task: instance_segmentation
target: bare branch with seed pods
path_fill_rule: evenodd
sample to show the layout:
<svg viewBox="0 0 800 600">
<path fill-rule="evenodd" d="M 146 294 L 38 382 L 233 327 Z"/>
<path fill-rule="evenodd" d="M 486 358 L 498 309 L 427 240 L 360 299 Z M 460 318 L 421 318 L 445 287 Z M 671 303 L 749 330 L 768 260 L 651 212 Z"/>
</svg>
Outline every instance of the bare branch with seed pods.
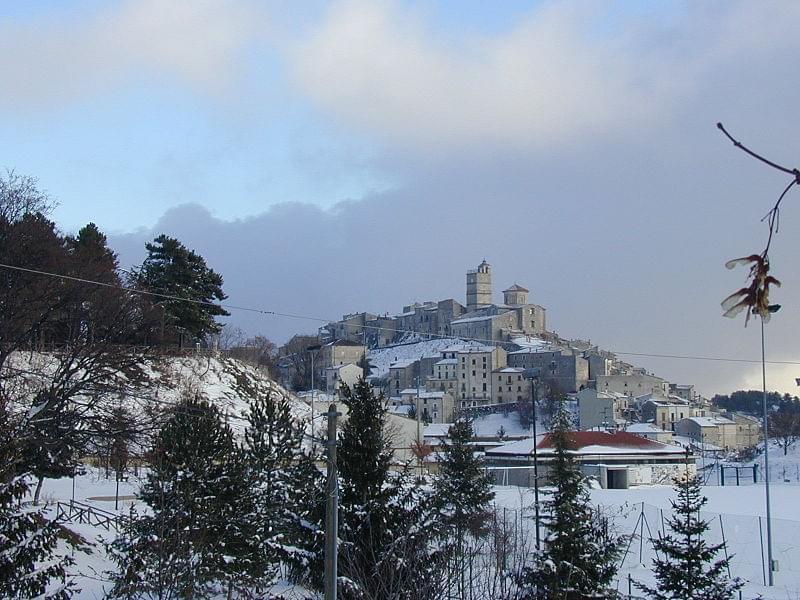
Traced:
<svg viewBox="0 0 800 600">
<path fill-rule="evenodd" d="M 793 178 L 784 189 L 771 209 L 760 221 L 767 222 L 769 231 L 766 246 L 760 254 L 754 254 L 728 261 L 725 266 L 730 270 L 739 265 L 750 265 L 750 270 L 746 281 L 747 285 L 725 298 L 721 304 L 726 317 L 734 318 L 746 309 L 745 327 L 751 315 L 758 315 L 766 322 L 770 319 L 769 286 L 781 287 L 780 281 L 769 274 L 770 264 L 768 255 L 773 238 L 779 229 L 781 203 L 791 188 L 796 185 L 800 186 L 800 170 L 783 166 L 766 158 L 750 149 L 730 135 L 721 122 L 716 124 L 719 130 L 737 147 L 752 157 L 778 171 L 789 175 Z"/>
</svg>

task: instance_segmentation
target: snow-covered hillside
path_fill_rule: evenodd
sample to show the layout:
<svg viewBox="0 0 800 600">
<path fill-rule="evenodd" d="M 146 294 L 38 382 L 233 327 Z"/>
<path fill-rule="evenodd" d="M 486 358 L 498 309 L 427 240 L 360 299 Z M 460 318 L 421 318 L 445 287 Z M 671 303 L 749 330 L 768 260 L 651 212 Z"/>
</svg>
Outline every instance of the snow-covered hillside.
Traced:
<svg viewBox="0 0 800 600">
<path fill-rule="evenodd" d="M 198 396 L 216 405 L 229 421 L 235 431 L 240 431 L 243 423 L 242 418 L 246 414 L 249 400 L 259 395 L 269 393 L 284 394 L 289 397 L 294 415 L 299 419 L 307 419 L 310 414 L 310 407 L 270 379 L 266 371 L 244 362 L 229 358 L 195 355 L 197 356 L 155 357 L 146 359 L 139 374 L 119 373 L 119 393 L 105 395 L 102 401 L 115 404 L 120 403 L 133 412 L 150 409 L 167 408 L 186 396 Z M 13 357 L 12 366 L 21 373 L 20 382 L 15 395 L 20 405 L 25 408 L 38 389 L 48 384 L 48 376 L 56 367 L 55 361 L 48 354 L 30 353 L 19 353 Z"/>
</svg>

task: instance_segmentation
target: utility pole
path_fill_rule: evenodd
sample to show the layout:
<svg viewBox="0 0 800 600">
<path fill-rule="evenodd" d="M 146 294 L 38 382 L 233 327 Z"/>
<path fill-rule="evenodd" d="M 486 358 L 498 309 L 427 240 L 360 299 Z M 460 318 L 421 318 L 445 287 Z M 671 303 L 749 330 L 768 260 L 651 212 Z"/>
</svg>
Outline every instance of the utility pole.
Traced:
<svg viewBox="0 0 800 600">
<path fill-rule="evenodd" d="M 533 443 L 534 471 L 534 497 L 536 541 L 536 545 L 537 551 L 541 549 L 540 534 L 539 526 L 540 520 L 539 509 L 538 476 L 538 460 L 537 437 L 537 415 L 536 406 L 537 402 L 538 380 L 535 378 L 531 378 L 531 393 L 532 415 L 531 421 L 532 425 Z"/>
<path fill-rule="evenodd" d="M 315 356 L 314 352 L 311 352 L 311 388 L 312 386 L 311 395 L 311 435 L 312 457 L 315 457 L 316 436 L 315 427 L 315 408 L 314 404 L 315 400 Z"/>
<path fill-rule="evenodd" d="M 328 419 L 327 452 L 327 493 L 326 516 L 325 564 L 324 575 L 324 600 L 337 600 L 338 541 L 338 476 L 336 459 L 337 447 L 337 417 L 341 414 L 337 412 L 335 403 L 331 403 L 327 415 Z"/>
<path fill-rule="evenodd" d="M 763 419 L 764 441 L 764 463 L 767 535 L 768 565 L 768 576 L 769 586 L 774 586 L 774 571 L 777 570 L 777 565 L 773 558 L 772 544 L 770 489 L 769 456 L 768 413 L 768 403 L 766 381 L 765 340 L 764 317 L 761 315 L 761 337 L 762 371 L 763 397 Z M 769 313 L 775 313 L 780 309 L 780 305 L 772 305 L 768 307 Z"/>
<path fill-rule="evenodd" d="M 419 374 L 416 378 L 417 387 L 416 388 L 416 407 L 415 407 L 417 431 L 417 446 L 418 450 L 421 450 L 421 426 L 420 417 L 419 394 L 420 390 L 419 385 Z M 418 468 L 417 486 L 421 485 L 422 473 L 422 461 L 421 453 L 417 456 Z"/>
</svg>

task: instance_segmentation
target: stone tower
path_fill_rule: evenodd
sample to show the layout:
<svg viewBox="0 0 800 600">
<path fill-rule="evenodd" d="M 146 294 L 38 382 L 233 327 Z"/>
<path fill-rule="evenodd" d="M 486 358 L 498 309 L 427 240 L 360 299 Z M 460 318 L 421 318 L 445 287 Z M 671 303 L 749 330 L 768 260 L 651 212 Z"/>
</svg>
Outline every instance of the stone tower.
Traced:
<svg viewBox="0 0 800 600">
<path fill-rule="evenodd" d="M 520 306 L 528 304 L 528 298 L 529 290 L 515 283 L 515 284 L 503 291 L 504 297 L 504 304 L 508 306 Z"/>
<path fill-rule="evenodd" d="M 477 269 L 468 270 L 466 275 L 467 281 L 467 311 L 473 311 L 484 306 L 492 304 L 491 267 L 484 259 Z"/>
</svg>

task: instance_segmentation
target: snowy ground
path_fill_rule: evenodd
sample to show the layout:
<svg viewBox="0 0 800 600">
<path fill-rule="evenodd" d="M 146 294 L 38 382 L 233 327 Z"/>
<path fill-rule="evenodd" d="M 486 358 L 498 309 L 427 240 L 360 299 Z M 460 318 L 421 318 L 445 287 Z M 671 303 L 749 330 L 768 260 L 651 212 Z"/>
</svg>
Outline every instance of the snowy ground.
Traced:
<svg viewBox="0 0 800 600">
<path fill-rule="evenodd" d="M 773 484 L 771 488 L 773 545 L 780 569 L 775 575 L 776 587 L 765 587 L 761 548 L 762 542 L 766 544 L 766 526 L 763 485 L 750 485 L 738 487 L 705 486 L 704 493 L 709 499 L 703 516 L 712 524 L 708 539 L 714 542 L 721 542 L 723 534 L 732 558 L 732 573 L 749 580 L 742 598 L 756 598 L 759 594 L 766 599 L 800 598 L 800 523 L 797 508 L 800 503 L 800 486 Z M 655 553 L 645 539 L 662 529 L 662 515 L 667 518 L 674 492 L 670 486 L 644 486 L 627 490 L 591 490 L 591 500 L 612 517 L 619 532 L 634 536 L 620 570 L 619 589 L 626 592 L 628 574 L 636 581 L 650 581 L 649 565 Z M 77 563 L 73 568 L 81 591 L 77 598 L 102 598 L 108 585 L 106 572 L 113 568 L 104 551 L 103 543 L 111 540 L 114 534 L 94 526 L 70 524 L 69 529 L 81 535 L 87 542 L 90 553 L 70 550 Z M 113 513 L 116 482 L 112 477 L 106 479 L 102 469 L 90 468 L 85 475 L 75 479 L 74 499 Z M 518 511 L 533 504 L 533 489 L 497 486 L 496 490 L 496 504 L 510 511 Z M 72 479 L 45 480 L 42 493 L 43 502 L 47 502 L 52 516 L 57 501 L 68 502 L 73 494 Z M 132 475 L 129 481 L 120 483 L 120 496 L 135 496 L 140 481 Z M 127 512 L 135 501 L 126 499 L 120 503 L 120 512 Z M 287 588 L 285 592 L 302 598 L 303 590 Z M 644 527 L 644 541 L 641 545 L 641 563 L 639 535 Z M 529 510 L 522 515 L 529 518 Z"/>
<path fill-rule="evenodd" d="M 771 492 L 773 545 L 774 557 L 779 561 L 779 570 L 775 575 L 775 586 L 771 588 L 764 585 L 766 560 L 762 560 L 762 549 L 766 556 L 766 529 L 764 485 L 752 485 L 737 487 L 708 486 L 702 489 L 709 500 L 702 515 L 711 524 L 707 539 L 715 544 L 726 540 L 728 552 L 732 554 L 731 573 L 748 581 L 743 593 L 743 598 L 794 599 L 800 598 L 800 517 L 797 507 L 800 503 L 800 486 L 773 484 L 769 487 Z M 592 502 L 602 507 L 605 514 L 612 516 L 619 533 L 634 536 L 619 573 L 619 590 L 627 593 L 629 574 L 633 581 L 649 582 L 652 578 L 650 566 L 655 554 L 647 538 L 657 536 L 670 512 L 670 499 L 676 495 L 670 486 L 645 486 L 626 490 L 591 490 Z M 513 487 L 496 487 L 496 504 L 511 511 L 530 506 L 533 501 L 533 490 Z M 640 562 L 640 540 L 644 532 Z"/>
<path fill-rule="evenodd" d="M 104 598 L 111 586 L 109 582 L 108 573 L 116 567 L 105 552 L 105 544 L 113 540 L 116 534 L 113 530 L 107 531 L 101 527 L 84 524 L 70 523 L 63 525 L 69 530 L 81 536 L 86 542 L 82 549 L 69 548 L 65 543 L 60 543 L 60 549 L 71 555 L 76 564 L 69 569 L 80 592 L 75 594 L 75 598 L 92 600 Z M 127 482 L 120 482 L 119 495 L 127 499 L 120 501 L 118 511 L 114 509 L 115 504 L 116 482 L 113 475 L 106 480 L 104 470 L 95 468 L 87 468 L 85 474 L 74 478 L 74 500 L 111 513 L 126 514 L 137 501 L 131 497 L 136 495 L 144 476 L 140 479 L 131 475 Z M 45 505 L 49 518 L 55 517 L 57 502 L 69 502 L 73 495 L 73 480 L 68 478 L 53 480 L 45 480 L 42 491 L 41 503 Z M 311 598 L 307 591 L 289 584 L 281 584 L 274 592 L 283 594 L 287 599 Z"/>
</svg>

